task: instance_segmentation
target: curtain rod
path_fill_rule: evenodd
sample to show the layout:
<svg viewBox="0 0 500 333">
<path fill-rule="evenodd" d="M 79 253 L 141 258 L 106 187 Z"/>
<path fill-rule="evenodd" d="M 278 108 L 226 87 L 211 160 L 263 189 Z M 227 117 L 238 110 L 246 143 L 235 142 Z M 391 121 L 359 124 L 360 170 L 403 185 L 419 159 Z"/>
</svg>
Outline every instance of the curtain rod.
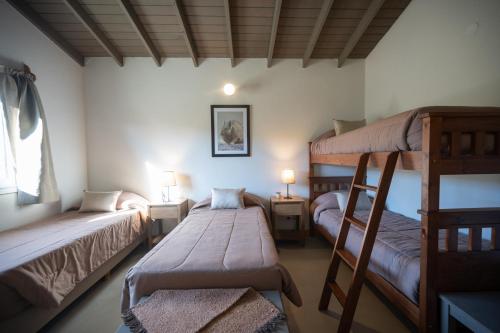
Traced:
<svg viewBox="0 0 500 333">
<path fill-rule="evenodd" d="M 25 64 L 23 64 L 23 71 L 27 74 L 28 74 L 32 75 L 33 79 L 33 81 L 36 81 L 36 76 L 31 70 L 29 66 Z"/>
<path fill-rule="evenodd" d="M 36 81 L 36 75 L 32 72 L 30 67 L 28 65 L 24 64 L 22 64 L 22 68 L 18 68 L 21 66 L 14 66 L 4 65 L 0 64 L 0 69 L 7 68 L 11 68 L 24 73 L 31 76 L 33 79 L 33 81 Z"/>
</svg>

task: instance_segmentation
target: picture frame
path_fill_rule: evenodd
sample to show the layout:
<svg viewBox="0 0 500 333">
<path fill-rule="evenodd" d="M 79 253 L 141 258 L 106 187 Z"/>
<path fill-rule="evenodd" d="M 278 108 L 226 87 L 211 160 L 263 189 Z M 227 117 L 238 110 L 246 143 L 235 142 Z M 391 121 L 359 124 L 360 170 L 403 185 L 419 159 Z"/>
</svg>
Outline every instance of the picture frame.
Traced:
<svg viewBox="0 0 500 333">
<path fill-rule="evenodd" d="M 250 149 L 250 105 L 211 105 L 211 133 L 212 157 L 249 157 L 251 152 Z"/>
</svg>

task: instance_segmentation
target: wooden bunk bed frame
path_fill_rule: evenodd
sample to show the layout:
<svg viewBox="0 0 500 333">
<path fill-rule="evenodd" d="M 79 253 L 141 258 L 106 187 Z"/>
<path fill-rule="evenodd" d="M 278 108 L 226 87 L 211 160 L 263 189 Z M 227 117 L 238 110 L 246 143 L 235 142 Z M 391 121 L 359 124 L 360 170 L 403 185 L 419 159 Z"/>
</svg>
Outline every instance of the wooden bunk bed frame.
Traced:
<svg viewBox="0 0 500 333">
<path fill-rule="evenodd" d="M 405 151 L 400 153 L 397 168 L 403 170 L 415 170 L 421 172 L 421 246 L 419 304 L 414 303 L 385 279 L 369 270 L 365 276 L 377 289 L 423 332 L 439 332 L 438 317 L 438 296 L 439 292 L 461 291 L 500 290 L 500 207 L 492 208 L 476 208 L 440 209 L 440 175 L 488 174 L 500 174 L 500 113 L 497 108 L 482 108 L 478 110 L 464 110 L 457 107 L 456 111 L 426 111 L 421 114 L 422 122 L 422 151 Z M 314 176 L 314 164 L 322 164 L 356 166 L 361 154 L 344 154 L 314 155 L 309 148 L 310 202 L 327 191 L 349 188 L 353 177 L 322 177 Z M 458 251 L 458 228 L 468 228 L 468 247 L 466 251 Z M 371 154 L 370 166 L 381 168 L 388 152 L 376 152 Z M 482 248 L 482 228 L 491 228 L 491 248 Z M 335 240 L 326 229 L 311 222 L 311 230 L 317 231 L 334 245 Z M 441 229 L 446 230 L 444 252 L 438 249 L 438 234 Z M 468 139 L 470 147 L 464 150 L 462 143 L 463 139 Z"/>
</svg>

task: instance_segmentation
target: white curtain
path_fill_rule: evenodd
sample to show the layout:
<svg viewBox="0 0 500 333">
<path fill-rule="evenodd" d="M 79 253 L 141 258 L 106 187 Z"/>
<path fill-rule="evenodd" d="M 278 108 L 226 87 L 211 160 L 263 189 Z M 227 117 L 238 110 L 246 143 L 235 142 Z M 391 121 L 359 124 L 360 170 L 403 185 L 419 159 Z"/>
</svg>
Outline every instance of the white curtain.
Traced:
<svg viewBox="0 0 500 333">
<path fill-rule="evenodd" d="M 59 200 L 59 196 L 52 161 L 46 119 L 40 98 L 34 82 L 33 75 L 0 65 L 0 95 L 15 168 L 16 181 L 18 192 L 18 204 L 23 205 L 50 202 Z"/>
</svg>

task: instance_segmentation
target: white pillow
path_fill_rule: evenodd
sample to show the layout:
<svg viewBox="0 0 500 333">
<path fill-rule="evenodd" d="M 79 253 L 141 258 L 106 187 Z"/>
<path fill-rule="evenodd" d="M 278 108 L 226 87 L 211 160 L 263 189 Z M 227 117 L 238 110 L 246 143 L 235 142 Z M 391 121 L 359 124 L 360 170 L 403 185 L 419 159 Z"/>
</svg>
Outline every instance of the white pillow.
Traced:
<svg viewBox="0 0 500 333">
<path fill-rule="evenodd" d="M 244 196 L 245 188 L 237 189 L 223 189 L 213 188 L 212 191 L 211 205 L 211 209 L 230 209 L 245 208 L 244 203 Z"/>
<path fill-rule="evenodd" d="M 123 191 L 102 192 L 88 191 L 84 191 L 84 195 L 82 204 L 78 212 L 112 212 L 116 211 L 117 200 Z"/>
<path fill-rule="evenodd" d="M 366 192 L 362 190 L 359 194 L 357 204 L 355 209 L 356 211 L 361 210 L 371 210 L 372 205 L 370 200 Z M 339 205 L 339 209 L 343 212 L 344 212 L 347 205 L 349 194 L 349 192 L 345 191 L 338 191 L 340 192 L 335 192 L 337 196 L 337 200 Z"/>
<path fill-rule="evenodd" d="M 353 130 L 366 126 L 366 120 L 364 119 L 358 121 L 354 121 L 338 120 L 334 119 L 334 125 L 335 135 L 340 135 Z"/>
</svg>

